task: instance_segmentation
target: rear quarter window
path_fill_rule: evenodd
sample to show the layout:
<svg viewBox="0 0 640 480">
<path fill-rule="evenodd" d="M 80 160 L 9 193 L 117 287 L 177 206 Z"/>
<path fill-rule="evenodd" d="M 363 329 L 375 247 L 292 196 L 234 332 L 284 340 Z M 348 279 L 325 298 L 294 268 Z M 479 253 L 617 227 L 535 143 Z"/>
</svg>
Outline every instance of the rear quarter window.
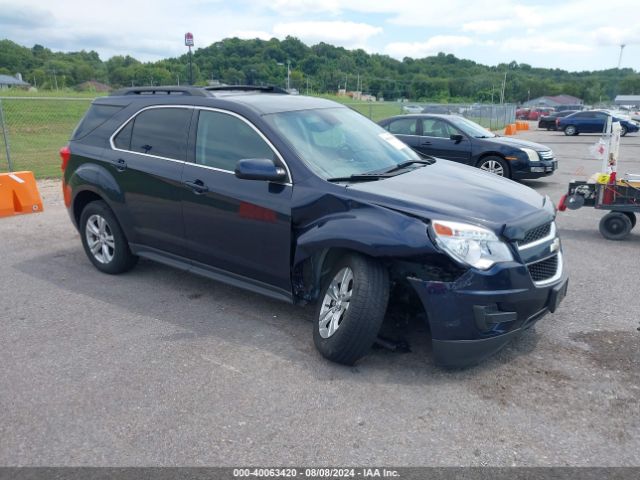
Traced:
<svg viewBox="0 0 640 480">
<path fill-rule="evenodd" d="M 87 135 L 112 117 L 124 107 L 120 106 L 97 104 L 92 104 L 87 112 L 74 131 L 71 138 L 73 140 L 79 139 Z"/>
</svg>

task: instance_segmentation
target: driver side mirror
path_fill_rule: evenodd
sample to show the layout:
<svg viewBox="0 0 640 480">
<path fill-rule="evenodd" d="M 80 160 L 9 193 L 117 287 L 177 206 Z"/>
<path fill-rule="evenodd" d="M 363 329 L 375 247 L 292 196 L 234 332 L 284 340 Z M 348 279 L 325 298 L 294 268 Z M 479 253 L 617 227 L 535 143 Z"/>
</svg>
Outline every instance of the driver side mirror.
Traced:
<svg viewBox="0 0 640 480">
<path fill-rule="evenodd" d="M 285 169 L 276 165 L 272 159 L 242 159 L 237 162 L 235 169 L 235 176 L 240 179 L 270 181 L 281 181 L 286 180 L 287 176 Z"/>
<path fill-rule="evenodd" d="M 451 134 L 450 137 L 450 139 L 455 141 L 456 144 L 460 143 L 464 138 L 463 135 L 459 134 Z"/>
</svg>

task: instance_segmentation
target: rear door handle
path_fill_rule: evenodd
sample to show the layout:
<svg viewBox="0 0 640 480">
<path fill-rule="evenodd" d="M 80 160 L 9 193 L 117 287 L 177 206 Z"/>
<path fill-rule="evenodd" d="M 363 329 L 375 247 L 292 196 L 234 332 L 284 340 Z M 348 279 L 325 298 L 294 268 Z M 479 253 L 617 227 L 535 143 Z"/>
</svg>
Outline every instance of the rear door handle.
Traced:
<svg viewBox="0 0 640 480">
<path fill-rule="evenodd" d="M 127 166 L 127 164 L 125 160 L 123 159 L 118 159 L 116 165 L 116 167 L 117 171 L 122 172 L 126 170 Z"/>
<path fill-rule="evenodd" d="M 429 141 L 425 141 L 421 143 L 421 146 L 429 146 L 433 144 Z"/>
<path fill-rule="evenodd" d="M 205 193 L 209 191 L 209 189 L 201 180 L 197 179 L 193 181 L 188 180 L 183 182 L 186 186 L 190 187 L 196 194 L 201 194 Z"/>
</svg>

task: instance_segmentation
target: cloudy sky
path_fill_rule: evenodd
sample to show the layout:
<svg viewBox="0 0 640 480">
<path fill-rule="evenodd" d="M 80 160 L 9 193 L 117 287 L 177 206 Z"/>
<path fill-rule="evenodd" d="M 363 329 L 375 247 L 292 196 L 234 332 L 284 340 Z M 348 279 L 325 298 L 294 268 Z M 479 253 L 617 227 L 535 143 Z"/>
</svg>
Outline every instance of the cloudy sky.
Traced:
<svg viewBox="0 0 640 480">
<path fill-rule="evenodd" d="M 400 59 L 407 56 L 417 58 L 443 52 L 491 65 L 513 60 L 535 66 L 580 70 L 594 70 L 616 67 L 621 43 L 626 43 L 621 66 L 640 70 L 640 5 L 637 0 L 620 0 L 610 3 L 599 0 L 466 0 L 180 0 L 129 1 L 109 0 L 105 2 L 32 0 L 0 0 L 0 36 L 29 47 L 37 43 L 57 51 L 96 50 L 104 61 L 114 55 L 129 54 L 141 60 L 149 61 L 184 54 L 184 32 L 194 33 L 196 47 L 205 46 L 227 37 L 254 38 L 282 38 L 292 35 L 311 45 L 321 41 L 350 48 L 362 48 L 369 52 L 382 53 Z"/>
</svg>

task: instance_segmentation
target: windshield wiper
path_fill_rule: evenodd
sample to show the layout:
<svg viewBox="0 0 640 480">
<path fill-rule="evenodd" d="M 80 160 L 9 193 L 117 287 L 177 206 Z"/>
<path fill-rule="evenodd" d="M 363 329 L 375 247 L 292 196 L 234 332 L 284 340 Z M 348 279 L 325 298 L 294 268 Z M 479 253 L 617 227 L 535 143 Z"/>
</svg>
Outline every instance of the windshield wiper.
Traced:
<svg viewBox="0 0 640 480">
<path fill-rule="evenodd" d="M 435 162 L 433 160 L 425 159 L 420 159 L 416 160 L 412 160 L 400 163 L 388 169 L 381 172 L 380 173 L 386 174 L 400 170 L 412 165 L 412 164 L 416 164 L 429 165 L 433 164 Z"/>
<path fill-rule="evenodd" d="M 476 136 L 473 138 L 493 138 L 498 135 L 491 136 L 487 135 L 479 135 L 481 136 Z"/>
<path fill-rule="evenodd" d="M 401 170 L 413 164 L 430 165 L 434 163 L 434 160 L 422 159 L 413 160 L 400 163 L 388 169 L 350 175 L 350 176 L 329 178 L 326 180 L 330 182 L 351 181 L 372 181 L 392 177 L 400 174 L 399 170 Z"/>
<path fill-rule="evenodd" d="M 390 177 L 391 176 L 384 172 L 377 173 L 373 172 L 370 173 L 353 174 L 349 176 L 328 178 L 326 180 L 329 182 L 356 181 L 372 181 Z"/>
</svg>

